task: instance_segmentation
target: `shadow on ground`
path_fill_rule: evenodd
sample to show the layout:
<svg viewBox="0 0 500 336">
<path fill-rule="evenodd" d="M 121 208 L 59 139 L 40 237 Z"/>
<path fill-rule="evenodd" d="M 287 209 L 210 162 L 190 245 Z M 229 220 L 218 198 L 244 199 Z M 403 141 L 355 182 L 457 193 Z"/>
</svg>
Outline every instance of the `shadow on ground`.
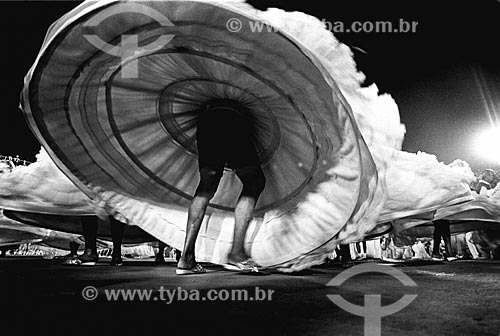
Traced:
<svg viewBox="0 0 500 336">
<path fill-rule="evenodd" d="M 398 301 L 404 294 L 417 294 L 417 298 L 406 308 L 382 319 L 382 335 L 486 335 L 499 336 L 500 330 L 500 261 L 462 261 L 450 263 L 422 262 L 384 263 L 402 271 L 417 283 L 417 287 L 406 287 L 390 276 L 378 273 L 359 274 L 336 288 L 325 285 L 344 270 L 337 264 L 324 265 L 294 274 L 271 273 L 260 275 L 245 275 L 228 272 L 215 265 L 206 265 L 210 273 L 191 276 L 176 276 L 174 262 L 156 266 L 152 260 L 127 261 L 123 267 L 111 267 L 106 260 L 94 267 L 64 266 L 55 261 L 25 258 L 8 258 L 0 260 L 0 295 L 5 329 L 33 328 L 33 330 L 55 333 L 73 330 L 92 332 L 99 335 L 107 331 L 115 333 L 164 333 L 174 335 L 229 334 L 292 335 L 363 335 L 364 320 L 337 307 L 326 295 L 336 294 L 357 305 L 364 305 L 365 295 L 381 294 L 383 306 Z"/>
</svg>

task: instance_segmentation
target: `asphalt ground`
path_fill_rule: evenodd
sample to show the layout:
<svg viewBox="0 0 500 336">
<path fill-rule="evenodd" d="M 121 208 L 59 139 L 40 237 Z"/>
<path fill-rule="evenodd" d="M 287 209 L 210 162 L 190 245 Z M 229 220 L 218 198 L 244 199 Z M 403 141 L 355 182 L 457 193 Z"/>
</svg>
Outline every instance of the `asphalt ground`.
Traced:
<svg viewBox="0 0 500 336">
<path fill-rule="evenodd" d="M 7 330 L 16 334 L 76 334 L 99 335 L 103 334 L 224 335 L 389 335 L 500 335 L 500 261 L 487 260 L 481 261 L 432 262 L 418 261 L 392 264 L 373 260 L 355 264 L 362 273 L 351 277 L 336 286 L 328 285 L 334 279 L 339 280 L 347 275 L 339 264 L 327 264 L 297 273 L 287 274 L 272 272 L 261 274 L 244 274 L 229 272 L 216 265 L 205 264 L 208 274 L 180 276 L 175 274 L 175 261 L 169 261 L 162 265 L 156 265 L 153 260 L 126 260 L 122 267 L 112 267 L 105 258 L 96 266 L 66 266 L 55 260 L 7 257 L 0 260 L 0 316 L 2 335 L 8 335 Z M 406 295 L 417 295 L 414 300 L 396 312 L 380 318 L 380 328 L 371 318 L 383 311 L 383 307 L 399 301 Z M 364 309 L 358 317 L 335 304 L 327 295 L 339 295 L 347 301 Z M 404 273 L 416 286 L 402 283 L 392 275 L 383 273 L 389 269 L 394 274 Z M 381 310 L 368 297 L 375 298 L 379 294 L 381 299 Z M 360 265 L 369 266 L 373 271 L 361 270 Z M 365 332 L 365 324 L 370 328 Z"/>
</svg>

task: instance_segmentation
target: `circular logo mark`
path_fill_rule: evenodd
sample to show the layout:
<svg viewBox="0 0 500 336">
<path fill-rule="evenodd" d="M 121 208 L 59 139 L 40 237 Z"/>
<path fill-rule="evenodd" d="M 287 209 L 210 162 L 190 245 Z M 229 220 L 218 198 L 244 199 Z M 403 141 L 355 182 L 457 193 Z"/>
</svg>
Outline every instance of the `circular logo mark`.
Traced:
<svg viewBox="0 0 500 336">
<path fill-rule="evenodd" d="M 85 300 L 90 301 L 92 301 L 96 299 L 98 295 L 98 289 L 92 286 L 86 286 L 82 291 L 82 296 Z"/>
<path fill-rule="evenodd" d="M 226 23 L 226 27 L 228 31 L 233 32 L 239 32 L 243 27 L 242 21 L 236 18 L 230 18 Z"/>
</svg>

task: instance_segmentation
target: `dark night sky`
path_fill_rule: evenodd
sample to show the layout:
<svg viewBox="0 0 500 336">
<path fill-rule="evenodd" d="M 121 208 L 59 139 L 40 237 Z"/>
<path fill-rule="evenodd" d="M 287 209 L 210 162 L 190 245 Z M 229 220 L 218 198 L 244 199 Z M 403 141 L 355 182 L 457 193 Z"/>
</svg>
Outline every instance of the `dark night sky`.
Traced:
<svg viewBox="0 0 500 336">
<path fill-rule="evenodd" d="M 490 110 L 500 114 L 500 51 L 498 47 L 500 28 L 500 4 L 497 0 L 453 1 L 395 0 L 365 1 L 348 0 L 328 1 L 306 1 L 296 2 L 285 0 L 281 1 L 249 1 L 261 10 L 270 7 L 301 11 L 332 22 L 343 22 L 347 25 L 354 21 L 380 20 L 396 22 L 400 19 L 418 22 L 417 33 L 340 33 L 335 35 L 341 42 L 360 48 L 368 53 L 354 51 L 358 69 L 367 75 L 366 85 L 375 82 L 381 91 L 392 95 L 399 107 L 402 121 L 408 127 L 403 149 L 410 152 L 423 151 L 437 155 L 438 159 L 448 164 L 457 157 L 466 160 L 476 169 L 489 167 L 499 170 L 499 166 L 479 157 L 473 148 L 474 140 L 481 131 L 489 127 L 485 104 L 481 97 L 480 86 L 490 94 Z M 33 160 L 40 146 L 30 131 L 18 107 L 19 97 L 25 75 L 35 59 L 47 29 L 52 22 L 77 5 L 79 1 L 7 1 L 0 3 L 1 22 L 4 41 L 2 52 L 2 100 L 0 123 L 4 132 L 0 133 L 0 154 L 13 155 L 18 154 L 24 159 Z"/>
</svg>

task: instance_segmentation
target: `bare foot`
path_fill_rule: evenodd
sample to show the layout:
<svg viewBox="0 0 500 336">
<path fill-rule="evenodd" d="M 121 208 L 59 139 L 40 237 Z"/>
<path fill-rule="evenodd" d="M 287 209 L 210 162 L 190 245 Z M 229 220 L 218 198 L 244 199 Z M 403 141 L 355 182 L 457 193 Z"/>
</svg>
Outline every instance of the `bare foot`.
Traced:
<svg viewBox="0 0 500 336">
<path fill-rule="evenodd" d="M 227 258 L 229 263 L 237 263 L 245 261 L 249 259 L 251 259 L 248 255 L 244 254 L 232 254 L 230 253 Z"/>
<path fill-rule="evenodd" d="M 196 262 L 194 254 L 192 255 L 181 255 L 180 259 L 178 261 L 177 267 L 181 269 L 190 269 L 196 266 Z"/>
</svg>

